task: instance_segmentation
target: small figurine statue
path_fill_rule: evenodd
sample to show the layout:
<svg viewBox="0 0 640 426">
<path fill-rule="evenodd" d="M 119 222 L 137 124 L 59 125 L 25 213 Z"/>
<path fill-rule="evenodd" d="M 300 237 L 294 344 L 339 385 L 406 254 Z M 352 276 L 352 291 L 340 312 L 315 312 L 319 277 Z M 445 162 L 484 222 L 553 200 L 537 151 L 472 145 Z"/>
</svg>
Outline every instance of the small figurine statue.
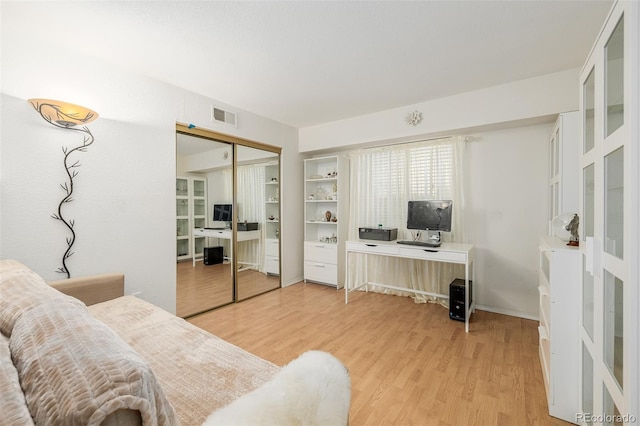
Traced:
<svg viewBox="0 0 640 426">
<path fill-rule="evenodd" d="M 331 221 L 332 213 L 330 211 L 326 211 L 325 214 L 325 218 L 327 222 L 330 222 Z"/>
<path fill-rule="evenodd" d="M 578 214 L 574 214 L 572 220 L 565 226 L 565 230 L 570 231 L 570 239 L 567 245 L 572 246 L 579 246 L 579 237 L 578 232 L 579 222 L 579 218 Z"/>
</svg>

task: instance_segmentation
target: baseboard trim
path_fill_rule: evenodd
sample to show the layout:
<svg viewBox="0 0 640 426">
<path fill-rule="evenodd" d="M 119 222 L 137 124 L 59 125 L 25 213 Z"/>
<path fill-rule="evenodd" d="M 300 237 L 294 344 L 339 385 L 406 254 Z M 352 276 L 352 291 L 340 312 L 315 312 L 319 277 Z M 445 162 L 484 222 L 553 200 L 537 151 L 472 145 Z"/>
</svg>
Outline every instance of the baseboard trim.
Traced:
<svg viewBox="0 0 640 426">
<path fill-rule="evenodd" d="M 286 283 L 283 282 L 282 285 L 283 288 L 286 287 L 299 283 L 302 281 L 303 281 L 303 277 L 299 277 L 291 280 L 290 280 Z"/>
<path fill-rule="evenodd" d="M 516 317 L 530 320 L 539 321 L 539 317 L 535 315 L 531 315 L 516 311 L 509 310 L 483 305 L 476 305 L 475 308 L 479 310 L 495 313 Z"/>
</svg>

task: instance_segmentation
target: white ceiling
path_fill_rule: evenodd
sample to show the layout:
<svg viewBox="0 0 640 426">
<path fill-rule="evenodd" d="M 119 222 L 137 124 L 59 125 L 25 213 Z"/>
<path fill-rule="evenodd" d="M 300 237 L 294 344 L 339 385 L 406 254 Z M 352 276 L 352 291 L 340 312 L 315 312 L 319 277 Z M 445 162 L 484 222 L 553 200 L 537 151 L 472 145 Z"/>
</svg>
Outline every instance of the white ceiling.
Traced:
<svg viewBox="0 0 640 426">
<path fill-rule="evenodd" d="M 581 66 L 589 51 L 612 4 L 612 0 L 600 1 L 308 1 L 258 2 L 186 1 L 145 1 L 39 2 L 2 2 L 2 13 L 12 16 L 2 20 L 3 44 L 29 30 L 30 36 L 55 37 L 60 48 L 81 51 L 154 78 L 296 127 L 302 127 L 365 114 Z"/>
</svg>

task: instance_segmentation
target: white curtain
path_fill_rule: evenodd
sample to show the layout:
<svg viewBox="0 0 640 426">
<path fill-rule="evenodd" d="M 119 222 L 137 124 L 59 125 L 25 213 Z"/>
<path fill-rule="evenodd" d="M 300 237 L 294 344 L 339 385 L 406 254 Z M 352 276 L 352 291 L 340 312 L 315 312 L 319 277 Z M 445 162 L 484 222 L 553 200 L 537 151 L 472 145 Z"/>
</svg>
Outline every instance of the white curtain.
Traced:
<svg viewBox="0 0 640 426">
<path fill-rule="evenodd" d="M 222 194 L 223 199 L 220 201 L 231 204 L 233 199 L 233 172 L 232 168 L 227 168 L 222 170 L 222 182 L 219 188 Z"/>
<path fill-rule="evenodd" d="M 243 165 L 237 167 L 238 186 L 237 197 L 237 211 L 234 212 L 239 222 L 258 222 L 261 235 L 261 240 L 251 240 L 238 242 L 238 250 L 237 257 L 238 261 L 246 264 L 257 265 L 259 271 L 264 272 L 264 244 L 260 244 L 260 241 L 265 241 L 265 223 L 266 213 L 265 204 L 266 200 L 265 195 L 265 164 L 256 164 L 254 165 Z"/>
<path fill-rule="evenodd" d="M 350 152 L 350 193 L 349 240 L 358 240 L 358 227 L 369 226 L 378 226 L 398 228 L 398 240 L 414 239 L 411 231 L 406 228 L 408 200 L 440 199 L 453 200 L 452 233 L 442 233 L 442 240 L 452 242 L 466 242 L 464 227 L 464 160 L 465 143 L 463 138 L 448 138 Z M 453 279 L 464 277 L 464 266 L 460 265 L 369 255 L 367 263 L 362 254 L 351 254 L 348 260 L 350 272 L 346 282 L 350 287 L 364 280 L 364 267 L 368 266 L 368 277 L 375 277 L 377 282 L 440 294 L 448 294 L 448 285 Z M 370 287 L 370 291 L 413 296 L 416 302 L 432 301 L 448 306 L 448 300 L 413 293 Z"/>
</svg>

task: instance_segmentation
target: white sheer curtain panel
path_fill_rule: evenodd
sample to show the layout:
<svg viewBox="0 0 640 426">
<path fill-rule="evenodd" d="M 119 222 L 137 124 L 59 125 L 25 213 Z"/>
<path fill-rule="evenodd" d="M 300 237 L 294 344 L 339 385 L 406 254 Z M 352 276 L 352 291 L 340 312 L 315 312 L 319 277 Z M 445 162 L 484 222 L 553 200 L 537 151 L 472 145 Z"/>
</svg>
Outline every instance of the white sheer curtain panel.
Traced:
<svg viewBox="0 0 640 426">
<path fill-rule="evenodd" d="M 463 138 L 454 137 L 350 152 L 350 193 L 349 240 L 358 240 L 358 227 L 369 226 L 378 226 L 398 228 L 398 240 L 414 239 L 413 231 L 407 229 L 407 208 L 409 200 L 453 200 L 452 233 L 442 233 L 442 240 L 452 242 L 466 242 L 464 227 L 464 197 L 465 143 Z M 369 255 L 367 263 L 362 254 L 351 254 L 346 261 L 350 262 L 347 282 L 350 288 L 364 281 L 364 268 L 368 266 L 368 276 L 382 283 L 440 294 L 448 294 L 448 285 L 453 279 L 464 277 L 464 266 L 437 262 L 430 262 Z M 411 296 L 417 303 L 436 302 L 448 306 L 448 300 L 406 292 L 370 287 L 370 291 Z"/>
<path fill-rule="evenodd" d="M 238 262 L 259 265 L 258 270 L 264 273 L 264 245 L 259 242 L 265 240 L 265 228 L 264 224 L 266 216 L 265 203 L 265 168 L 264 164 L 257 164 L 255 165 L 245 165 L 237 167 L 238 188 L 237 193 L 237 212 L 233 212 L 238 217 L 238 222 L 258 222 L 261 233 L 261 240 L 251 240 L 238 242 Z"/>
<path fill-rule="evenodd" d="M 224 198 L 224 203 L 232 203 L 233 197 L 233 172 L 232 168 L 227 168 L 222 170 L 222 182 L 220 186 L 222 194 Z"/>
</svg>

